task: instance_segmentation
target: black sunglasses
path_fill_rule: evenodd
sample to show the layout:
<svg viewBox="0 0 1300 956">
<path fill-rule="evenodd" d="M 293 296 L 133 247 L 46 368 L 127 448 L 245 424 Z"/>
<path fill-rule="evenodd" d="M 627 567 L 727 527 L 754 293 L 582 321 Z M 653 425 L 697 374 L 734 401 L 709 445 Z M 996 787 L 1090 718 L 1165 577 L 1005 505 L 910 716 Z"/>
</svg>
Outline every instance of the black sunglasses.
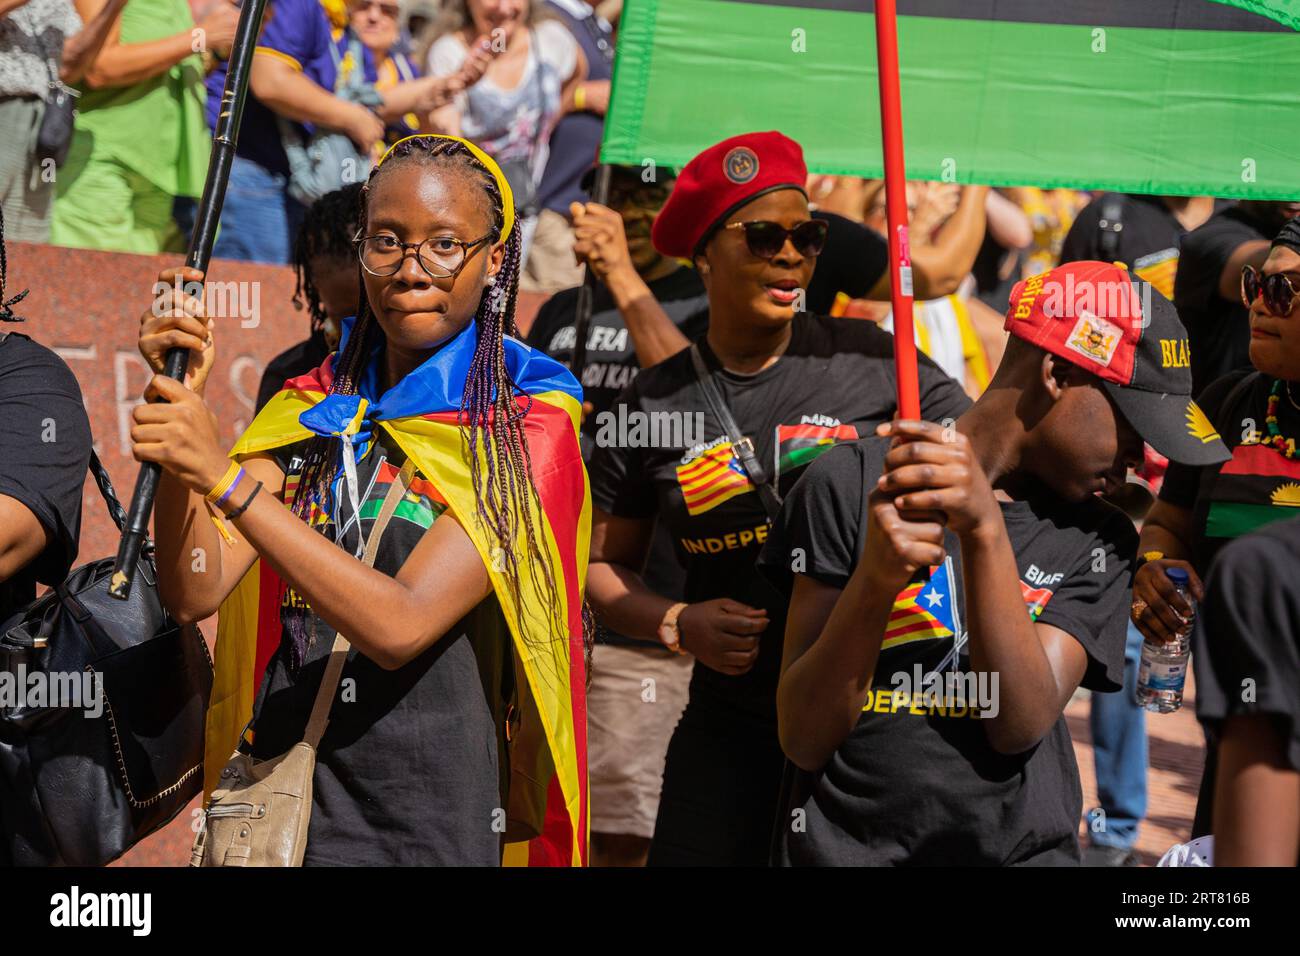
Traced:
<svg viewBox="0 0 1300 956">
<path fill-rule="evenodd" d="M 1298 292 L 1287 275 L 1280 273 L 1265 276 L 1250 264 L 1242 267 L 1241 280 L 1241 293 L 1244 304 L 1249 307 L 1262 292 L 1264 303 L 1270 313 L 1280 317 L 1288 317 L 1294 309 Z"/>
<path fill-rule="evenodd" d="M 748 250 L 756 257 L 770 260 L 780 253 L 788 238 L 801 256 L 814 259 L 823 251 L 827 237 L 828 227 L 826 220 L 805 220 L 789 229 L 776 222 L 759 220 L 729 223 L 725 229 L 743 229 Z"/>
</svg>

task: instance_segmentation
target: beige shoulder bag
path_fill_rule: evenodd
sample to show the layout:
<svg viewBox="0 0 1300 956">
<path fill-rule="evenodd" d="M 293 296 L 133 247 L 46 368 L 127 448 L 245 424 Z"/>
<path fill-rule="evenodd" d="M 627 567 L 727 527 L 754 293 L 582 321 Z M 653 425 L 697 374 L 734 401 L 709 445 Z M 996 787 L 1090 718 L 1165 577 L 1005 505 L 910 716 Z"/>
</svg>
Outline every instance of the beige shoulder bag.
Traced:
<svg viewBox="0 0 1300 956">
<path fill-rule="evenodd" d="M 302 741 L 280 756 L 262 761 L 236 751 L 221 772 L 219 785 L 213 792 L 205 813 L 205 825 L 194 841 L 190 865 L 208 867 L 254 866 L 279 867 L 301 867 L 305 852 L 312 801 L 312 786 L 317 748 L 328 724 L 330 709 L 351 644 L 337 633 Z M 367 566 L 373 566 L 381 536 L 411 481 L 415 466 L 409 459 L 389 488 L 366 545 L 363 560 Z"/>
</svg>

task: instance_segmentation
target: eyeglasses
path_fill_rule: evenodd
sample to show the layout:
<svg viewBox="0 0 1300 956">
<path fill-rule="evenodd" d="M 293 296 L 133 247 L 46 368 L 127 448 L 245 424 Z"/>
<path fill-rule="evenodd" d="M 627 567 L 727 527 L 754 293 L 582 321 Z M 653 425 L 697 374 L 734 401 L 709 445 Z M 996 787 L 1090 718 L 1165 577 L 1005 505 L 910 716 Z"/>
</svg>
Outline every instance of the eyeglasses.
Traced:
<svg viewBox="0 0 1300 956">
<path fill-rule="evenodd" d="M 829 225 L 823 220 L 806 220 L 789 229 L 776 222 L 760 220 L 730 223 L 725 229 L 743 229 L 748 250 L 756 257 L 770 260 L 780 253 L 789 238 L 798 254 L 808 258 L 815 258 L 824 250 Z"/>
<path fill-rule="evenodd" d="M 370 274 L 381 277 L 392 276 L 400 269 L 408 250 L 415 249 L 418 264 L 433 278 L 454 278 L 462 270 L 474 251 L 492 238 L 491 234 L 471 242 L 465 242 L 449 236 L 431 237 L 419 243 L 405 243 L 390 235 L 379 235 L 358 238 L 354 240 L 362 266 Z"/>
<path fill-rule="evenodd" d="M 1299 293 L 1287 275 L 1280 273 L 1265 276 L 1250 264 L 1242 267 L 1241 280 L 1241 293 L 1244 304 L 1249 308 L 1258 296 L 1262 294 L 1264 303 L 1270 313 L 1280 317 L 1288 317 L 1294 309 L 1296 299 Z"/>
</svg>

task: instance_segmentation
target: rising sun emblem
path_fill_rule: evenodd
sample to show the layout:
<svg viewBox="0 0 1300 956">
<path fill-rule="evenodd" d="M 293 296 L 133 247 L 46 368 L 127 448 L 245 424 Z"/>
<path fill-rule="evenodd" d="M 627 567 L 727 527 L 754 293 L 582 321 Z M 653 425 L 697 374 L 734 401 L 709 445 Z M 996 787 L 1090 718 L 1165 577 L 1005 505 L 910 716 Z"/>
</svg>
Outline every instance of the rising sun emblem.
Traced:
<svg viewBox="0 0 1300 956">
<path fill-rule="evenodd" d="M 1276 506 L 1300 507 L 1300 483 L 1290 482 L 1278 486 L 1271 494 L 1271 503 Z"/>
<path fill-rule="evenodd" d="M 1219 435 L 1206 415 L 1195 402 L 1189 400 L 1187 405 L 1186 417 L 1188 432 L 1191 437 L 1201 440 L 1204 445 L 1219 439 Z"/>
</svg>

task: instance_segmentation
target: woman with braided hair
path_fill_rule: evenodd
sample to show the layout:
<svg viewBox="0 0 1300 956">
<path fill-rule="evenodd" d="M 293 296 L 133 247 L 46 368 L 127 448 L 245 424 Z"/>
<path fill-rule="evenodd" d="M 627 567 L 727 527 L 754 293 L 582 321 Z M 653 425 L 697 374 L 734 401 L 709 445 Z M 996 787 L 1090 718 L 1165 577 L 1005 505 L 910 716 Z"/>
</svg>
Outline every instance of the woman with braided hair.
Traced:
<svg viewBox="0 0 1300 956">
<path fill-rule="evenodd" d="M 197 298 L 174 294 L 142 319 L 140 350 L 157 370 L 170 346 L 192 350 L 185 385 L 157 375 L 131 429 L 135 458 L 163 465 L 156 517 L 160 593 L 179 621 L 198 621 L 219 610 L 217 673 L 208 720 L 207 792 L 237 743 L 261 760 L 278 756 L 300 741 L 331 651 L 348 654 L 318 750 L 306 864 L 408 864 L 585 863 L 585 639 L 581 601 L 590 511 L 577 437 L 581 391 L 566 369 L 517 340 L 514 319 L 520 240 L 510 188 L 493 161 L 467 140 L 414 135 L 391 147 L 364 187 L 356 247 L 363 293 L 358 316 L 345 320 L 339 349 L 316 372 L 288 381 L 226 456 L 218 445 L 216 420 L 203 402 L 203 385 L 214 360 L 213 330 Z M 407 487 L 386 525 L 376 520 L 395 480 Z M 202 278 L 191 269 L 164 271 L 164 283 Z M 369 535 L 380 533 L 371 568 L 361 560 Z"/>
</svg>

